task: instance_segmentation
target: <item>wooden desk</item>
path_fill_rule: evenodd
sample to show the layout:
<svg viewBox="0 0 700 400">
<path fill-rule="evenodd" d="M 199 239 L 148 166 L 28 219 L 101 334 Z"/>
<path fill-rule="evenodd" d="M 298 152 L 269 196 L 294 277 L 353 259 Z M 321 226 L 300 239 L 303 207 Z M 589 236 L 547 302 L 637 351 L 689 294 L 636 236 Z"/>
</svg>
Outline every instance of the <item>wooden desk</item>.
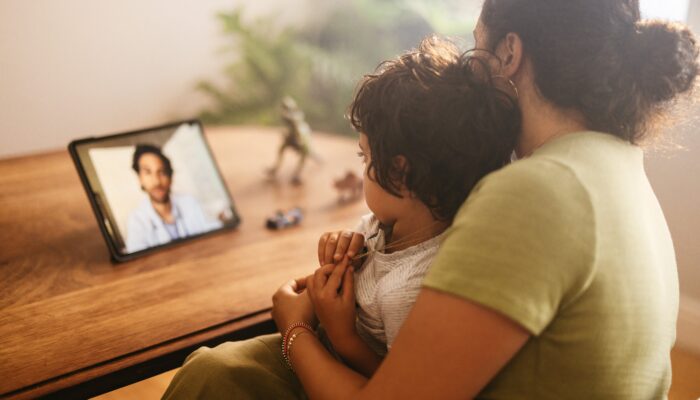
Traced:
<svg viewBox="0 0 700 400">
<path fill-rule="evenodd" d="M 196 240 L 125 264 L 111 265 L 108 253 L 76 171 L 66 151 L 0 161 L 0 398 L 33 398 L 53 393 L 60 397 L 86 397 L 178 366 L 189 351 L 199 346 L 252 335 L 271 329 L 269 314 L 272 293 L 286 280 L 310 273 L 317 265 L 316 241 L 322 231 L 353 226 L 366 209 L 363 200 L 340 207 L 331 181 L 349 168 L 360 171 L 354 139 L 316 134 L 313 141 L 326 162 L 322 166 L 310 161 L 304 173 L 305 185 L 296 188 L 288 182 L 297 158 L 287 153 L 278 184 L 265 181 L 263 169 L 274 161 L 282 130 L 270 128 L 208 128 L 208 138 L 243 221 L 239 229 Z M 282 231 L 267 231 L 263 220 L 276 209 L 300 206 L 307 212 L 302 226 Z"/>
</svg>

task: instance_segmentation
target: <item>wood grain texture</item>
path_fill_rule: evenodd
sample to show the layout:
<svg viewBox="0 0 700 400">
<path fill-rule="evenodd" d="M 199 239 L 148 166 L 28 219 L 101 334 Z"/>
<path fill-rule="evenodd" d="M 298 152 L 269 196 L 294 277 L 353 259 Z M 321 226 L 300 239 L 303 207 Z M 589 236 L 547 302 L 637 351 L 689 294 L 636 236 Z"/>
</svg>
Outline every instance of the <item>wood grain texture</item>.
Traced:
<svg viewBox="0 0 700 400">
<path fill-rule="evenodd" d="M 325 230 L 352 227 L 367 209 L 363 202 L 339 206 L 331 182 L 350 168 L 358 171 L 361 167 L 355 155 L 355 140 L 320 134 L 314 136 L 315 145 L 325 161 L 323 166 L 310 161 L 304 174 L 305 184 L 297 188 L 287 183 L 296 158 L 288 154 L 279 180 L 271 183 L 264 178 L 264 167 L 272 163 L 281 138 L 279 129 L 243 128 L 209 128 L 207 134 L 217 161 L 243 220 L 239 229 L 200 239 L 121 265 L 112 264 L 81 184 L 67 152 L 48 154 L 0 161 L 0 377 L 0 396 L 35 397 L 159 355 L 165 351 L 184 347 L 213 336 L 247 326 L 243 316 L 271 307 L 271 293 L 286 280 L 310 273 L 317 266 L 316 247 L 319 234 Z M 277 209 L 301 206 L 307 215 L 302 226 L 282 231 L 269 231 L 264 228 L 264 219 Z"/>
<path fill-rule="evenodd" d="M 669 394 L 669 400 L 696 400 L 700 399 L 700 354 L 690 352 L 681 348 L 676 347 L 671 351 L 672 369 L 672 382 Z"/>
</svg>

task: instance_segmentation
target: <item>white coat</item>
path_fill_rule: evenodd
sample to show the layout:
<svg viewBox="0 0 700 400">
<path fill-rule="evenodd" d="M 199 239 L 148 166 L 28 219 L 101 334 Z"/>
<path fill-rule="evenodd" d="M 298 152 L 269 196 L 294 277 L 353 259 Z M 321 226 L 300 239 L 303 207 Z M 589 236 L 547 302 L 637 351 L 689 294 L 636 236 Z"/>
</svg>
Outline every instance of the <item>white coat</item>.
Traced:
<svg viewBox="0 0 700 400">
<path fill-rule="evenodd" d="M 150 199 L 146 196 L 136 209 L 129 215 L 127 227 L 126 252 L 131 253 L 170 242 L 172 239 L 163 221 L 152 205 Z M 175 222 L 178 239 L 210 231 L 222 227 L 221 221 L 208 219 L 198 201 L 192 196 L 181 194 L 171 194 L 172 212 Z"/>
</svg>

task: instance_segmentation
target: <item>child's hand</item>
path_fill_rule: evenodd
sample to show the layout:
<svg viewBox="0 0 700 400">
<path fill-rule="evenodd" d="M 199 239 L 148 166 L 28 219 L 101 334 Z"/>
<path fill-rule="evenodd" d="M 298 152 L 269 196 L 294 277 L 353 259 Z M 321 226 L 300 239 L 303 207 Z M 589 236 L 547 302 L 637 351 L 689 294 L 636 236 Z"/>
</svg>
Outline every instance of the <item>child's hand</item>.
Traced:
<svg viewBox="0 0 700 400">
<path fill-rule="evenodd" d="M 353 268 L 349 265 L 349 261 L 346 256 L 339 265 L 327 264 L 320 268 L 312 275 L 307 278 L 306 285 L 317 317 L 325 329 L 335 346 L 341 341 L 346 340 L 355 333 L 355 316 L 356 318 L 354 287 Z"/>
<path fill-rule="evenodd" d="M 324 233 L 319 240 L 318 249 L 318 253 L 319 265 L 323 266 L 329 264 L 334 264 L 340 262 L 346 255 L 351 259 L 361 252 L 364 245 L 365 239 L 363 234 L 345 230 L 347 231 L 328 232 Z"/>
<path fill-rule="evenodd" d="M 289 326 L 294 323 L 303 322 L 315 327 L 318 322 L 314 314 L 313 305 L 310 300 L 308 290 L 305 288 L 307 280 L 303 278 L 289 281 L 279 288 L 272 298 L 273 305 L 272 310 L 272 316 L 281 334 L 284 334 Z"/>
</svg>

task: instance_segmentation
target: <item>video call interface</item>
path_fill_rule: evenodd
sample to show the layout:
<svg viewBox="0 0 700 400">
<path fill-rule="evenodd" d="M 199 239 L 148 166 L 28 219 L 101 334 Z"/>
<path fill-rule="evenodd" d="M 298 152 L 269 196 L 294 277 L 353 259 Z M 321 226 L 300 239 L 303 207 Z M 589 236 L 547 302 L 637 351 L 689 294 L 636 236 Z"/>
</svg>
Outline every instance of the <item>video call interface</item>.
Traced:
<svg viewBox="0 0 700 400">
<path fill-rule="evenodd" d="M 186 122 L 181 124 L 156 130 L 101 139 L 78 145 L 76 150 L 89 184 L 93 199 L 100 212 L 104 226 L 112 243 L 120 254 L 127 255 L 198 235 L 235 225 L 237 218 L 231 199 L 208 148 L 200 124 L 196 122 Z"/>
</svg>

